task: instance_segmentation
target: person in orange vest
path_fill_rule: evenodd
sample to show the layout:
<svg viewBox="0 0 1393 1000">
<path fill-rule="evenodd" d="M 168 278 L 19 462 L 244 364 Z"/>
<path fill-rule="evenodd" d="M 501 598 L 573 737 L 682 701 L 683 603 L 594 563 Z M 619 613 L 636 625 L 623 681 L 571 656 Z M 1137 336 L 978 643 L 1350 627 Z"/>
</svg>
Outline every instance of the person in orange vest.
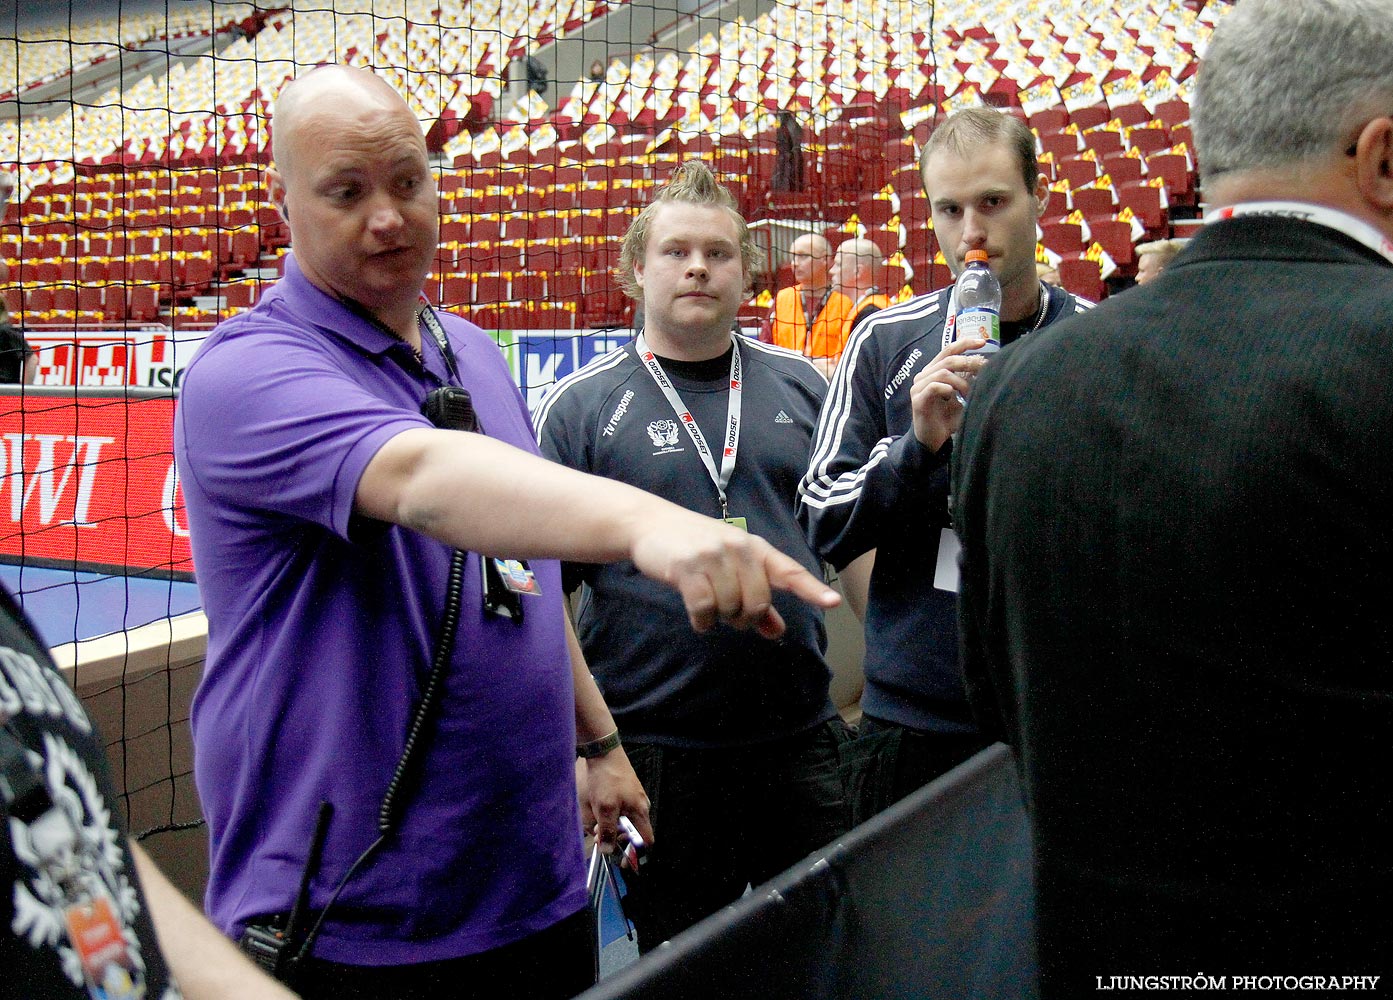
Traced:
<svg viewBox="0 0 1393 1000">
<path fill-rule="evenodd" d="M 846 298 L 838 351 L 832 360 L 833 368 L 852 331 L 859 322 L 890 304 L 890 297 L 878 288 L 878 280 L 885 267 L 882 251 L 872 240 L 855 238 L 839 244 L 834 255 L 830 275 L 832 288 Z"/>
<path fill-rule="evenodd" d="M 807 234 L 796 239 L 789 249 L 796 285 L 778 291 L 767 325 L 768 335 L 760 338 L 779 346 L 797 351 L 810 359 L 826 374 L 834 367 L 845 341 L 842 331 L 842 320 L 847 304 L 844 297 L 833 289 L 830 280 L 831 246 L 820 234 Z"/>
</svg>

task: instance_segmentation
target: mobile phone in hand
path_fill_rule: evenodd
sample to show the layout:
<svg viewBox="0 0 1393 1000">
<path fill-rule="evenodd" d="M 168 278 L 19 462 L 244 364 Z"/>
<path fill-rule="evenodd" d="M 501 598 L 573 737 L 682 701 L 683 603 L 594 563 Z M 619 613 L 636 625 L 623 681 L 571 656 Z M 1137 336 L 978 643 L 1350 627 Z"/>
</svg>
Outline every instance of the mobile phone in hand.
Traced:
<svg viewBox="0 0 1393 1000">
<path fill-rule="evenodd" d="M 625 816 L 618 817 L 618 826 L 626 841 L 622 849 L 624 865 L 633 871 L 637 871 L 647 848 L 646 842 L 630 820 Z"/>
</svg>

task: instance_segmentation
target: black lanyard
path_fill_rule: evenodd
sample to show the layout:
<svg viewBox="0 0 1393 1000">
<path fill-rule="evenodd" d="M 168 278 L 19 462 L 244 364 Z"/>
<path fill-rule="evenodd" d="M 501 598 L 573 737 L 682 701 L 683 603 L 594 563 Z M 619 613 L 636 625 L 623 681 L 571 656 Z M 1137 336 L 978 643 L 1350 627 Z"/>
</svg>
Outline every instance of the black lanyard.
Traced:
<svg viewBox="0 0 1393 1000">
<path fill-rule="evenodd" d="M 449 374 L 454 381 L 456 385 L 462 386 L 462 380 L 458 369 L 454 352 L 444 329 L 429 303 L 423 300 L 419 315 L 421 320 L 431 334 L 439 348 Z"/>
<path fill-rule="evenodd" d="M 449 376 L 456 386 L 462 387 L 462 381 L 454 352 L 444 329 L 429 303 L 423 297 L 416 316 L 426 327 L 439 349 Z M 351 299 L 343 298 L 342 302 L 356 315 L 410 349 L 410 345 L 361 304 Z M 423 357 L 419 351 L 412 351 L 425 374 L 441 382 L 425 365 Z"/>
</svg>

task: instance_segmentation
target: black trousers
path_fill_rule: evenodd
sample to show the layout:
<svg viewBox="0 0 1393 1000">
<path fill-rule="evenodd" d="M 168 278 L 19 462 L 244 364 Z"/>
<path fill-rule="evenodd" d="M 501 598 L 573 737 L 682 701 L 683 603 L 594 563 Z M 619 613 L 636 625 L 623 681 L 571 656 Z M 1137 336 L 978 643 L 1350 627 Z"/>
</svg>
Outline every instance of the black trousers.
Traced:
<svg viewBox="0 0 1393 1000">
<path fill-rule="evenodd" d="M 741 896 L 747 885 L 760 885 L 846 832 L 849 820 L 838 770 L 838 747 L 849 737 L 841 720 L 833 720 L 792 737 L 751 746 L 710 749 L 688 749 L 625 741 L 627 754 L 649 796 L 656 843 L 638 875 L 625 874 L 628 890 L 624 908 L 637 927 L 640 952 L 645 952 Z"/>
<path fill-rule="evenodd" d="M 594 930 L 588 908 L 522 940 L 485 952 L 456 959 L 400 966 L 356 966 L 310 958 L 297 969 L 289 984 L 305 1000 L 499 1000 L 567 1000 L 593 986 Z"/>
<path fill-rule="evenodd" d="M 853 825 L 857 825 L 962 763 L 990 745 L 991 741 L 975 733 L 961 734 L 930 732 L 913 729 L 867 715 L 862 718 L 858 738 L 844 749 L 843 773 Z"/>
</svg>

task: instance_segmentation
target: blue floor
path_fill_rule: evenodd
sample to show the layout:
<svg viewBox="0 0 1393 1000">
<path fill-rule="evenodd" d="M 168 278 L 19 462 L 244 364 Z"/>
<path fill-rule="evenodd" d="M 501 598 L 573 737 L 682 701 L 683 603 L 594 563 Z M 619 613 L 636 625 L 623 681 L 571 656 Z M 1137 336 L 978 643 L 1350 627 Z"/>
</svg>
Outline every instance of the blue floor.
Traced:
<svg viewBox="0 0 1393 1000">
<path fill-rule="evenodd" d="M 624 918 L 620 904 L 612 891 L 607 891 L 602 899 L 600 911 L 600 974 L 602 978 L 615 972 L 636 960 L 638 955 L 636 942 L 628 939 L 629 927 Z M 623 873 L 618 871 L 617 876 L 623 893 Z"/>
<path fill-rule="evenodd" d="M 197 610 L 202 606 L 195 583 L 119 576 L 4 564 L 0 566 L 0 580 L 19 601 L 47 643 L 52 646 L 136 628 L 158 620 Z"/>
</svg>

